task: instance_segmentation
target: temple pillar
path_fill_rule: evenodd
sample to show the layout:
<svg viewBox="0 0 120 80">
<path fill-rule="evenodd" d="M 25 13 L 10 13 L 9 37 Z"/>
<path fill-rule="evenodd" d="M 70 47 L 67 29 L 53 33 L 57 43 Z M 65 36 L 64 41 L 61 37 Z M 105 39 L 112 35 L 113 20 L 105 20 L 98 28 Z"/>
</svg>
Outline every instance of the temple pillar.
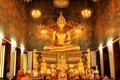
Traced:
<svg viewBox="0 0 120 80">
<path fill-rule="evenodd" d="M 97 67 L 96 66 L 96 51 L 91 51 L 91 66 Z"/>
<path fill-rule="evenodd" d="M 32 56 L 33 52 L 31 51 L 27 52 L 28 55 L 27 64 L 28 68 L 27 66 L 27 72 L 31 72 L 32 70 L 32 58 L 33 54 Z"/>
<path fill-rule="evenodd" d="M 102 46 L 100 47 L 99 48 L 100 60 L 100 62 L 101 74 L 100 74 L 103 79 L 104 75 L 104 67 L 103 54 L 103 50 Z"/>
<path fill-rule="evenodd" d="M 23 56 L 24 52 L 21 48 L 21 58 L 20 65 L 20 69 L 23 69 L 23 64 L 24 66 L 23 61 Z"/>
<path fill-rule="evenodd" d="M 3 38 L 1 36 L 0 38 L 0 79 L 4 78 L 3 77 L 4 71 L 4 66 L 5 54 L 5 45 L 2 46 L 2 42 Z"/>
<path fill-rule="evenodd" d="M 24 73 L 28 72 L 27 71 L 27 54 L 23 54 L 23 65 Z"/>
<path fill-rule="evenodd" d="M 110 77 L 114 79 L 115 79 L 115 69 L 114 56 L 113 45 L 111 44 L 110 46 L 108 43 L 108 53 L 109 57 L 110 69 Z"/>
<path fill-rule="evenodd" d="M 10 74 L 11 78 L 16 75 L 16 52 L 15 47 L 12 43 L 10 55 Z"/>
</svg>

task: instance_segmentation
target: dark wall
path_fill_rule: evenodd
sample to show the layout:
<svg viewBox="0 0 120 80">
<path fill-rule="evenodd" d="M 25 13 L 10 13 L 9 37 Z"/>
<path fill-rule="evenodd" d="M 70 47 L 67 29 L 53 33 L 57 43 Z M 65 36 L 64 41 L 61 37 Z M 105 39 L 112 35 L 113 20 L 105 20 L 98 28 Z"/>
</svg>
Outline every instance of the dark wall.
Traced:
<svg viewBox="0 0 120 80">
<path fill-rule="evenodd" d="M 27 28 L 26 30 L 27 23 L 26 25 L 25 8 L 23 4 L 25 3 L 21 3 L 16 0 L 8 0 L 10 1 L 6 0 L 0 0 L 0 33 L 3 33 L 6 39 L 7 38 L 9 40 L 12 38 L 16 39 L 17 43 L 24 43 L 25 45 L 26 38 L 26 34 Z"/>
<path fill-rule="evenodd" d="M 104 63 L 103 61 L 104 65 L 104 75 L 108 75 L 106 76 L 110 77 L 110 65 L 109 58 L 108 47 L 104 47 L 103 50 L 103 59 Z"/>
<path fill-rule="evenodd" d="M 114 39 L 120 36 L 120 23 L 119 25 L 120 19 L 120 1 L 118 0 L 104 0 L 109 4 L 105 4 L 108 6 L 106 6 L 102 4 L 97 4 L 100 6 L 97 8 L 101 8 L 103 9 L 99 9 L 96 11 L 98 16 L 97 19 L 96 25 L 95 28 L 95 34 L 96 42 L 97 40 L 99 45 L 99 43 L 106 44 L 106 42 L 110 39 Z M 107 2 L 108 1 L 110 2 Z"/>
<path fill-rule="evenodd" d="M 119 65 L 120 61 L 119 63 L 120 53 L 120 45 L 119 41 L 117 41 L 113 44 L 114 54 L 115 66 L 115 76 L 116 78 L 120 78 L 120 63 Z"/>
<path fill-rule="evenodd" d="M 92 6 L 91 5 L 95 4 L 89 0 L 79 0 L 73 1 L 75 0 L 70 0 L 70 3 L 68 7 L 64 8 L 58 8 L 53 5 L 53 1 L 51 0 L 35 0 L 32 2 L 27 4 L 26 6 L 28 14 L 28 27 L 29 25 L 28 29 L 28 33 L 27 37 L 28 41 L 27 41 L 28 43 L 27 44 L 31 46 L 27 46 L 29 50 L 33 50 L 33 48 L 36 48 L 38 50 L 43 50 L 43 47 L 46 45 L 50 44 L 51 36 L 48 36 L 50 37 L 44 35 L 44 37 L 40 34 L 41 28 L 40 24 L 41 25 L 44 25 L 44 28 L 50 28 L 50 30 L 52 25 L 53 27 L 55 22 L 56 24 L 57 20 L 58 16 L 59 18 L 59 12 L 61 11 L 63 12 L 63 16 L 65 17 L 67 22 L 72 22 L 75 29 L 76 26 L 77 28 L 76 24 L 82 24 L 84 25 L 82 31 L 79 35 L 75 36 L 74 35 L 74 40 L 72 36 L 72 44 L 76 44 L 80 46 L 81 50 L 86 48 L 91 47 L 90 44 L 93 39 L 94 39 L 93 37 L 94 25 L 93 27 L 94 22 L 94 18 L 93 16 L 87 19 L 84 19 L 81 15 L 81 11 L 85 9 L 87 5 L 87 7 L 91 8 L 89 9 L 92 9 Z M 31 12 L 33 9 L 37 9 L 41 11 L 42 14 L 40 18 L 36 19 L 32 18 L 31 16 Z M 94 45 L 93 43 L 92 45 Z M 54 24 L 51 24 L 52 23 Z"/>
<path fill-rule="evenodd" d="M 36 48 L 42 50 L 43 46 L 47 45 L 51 42 L 47 41 L 51 39 L 51 37 L 47 40 L 43 39 L 42 41 L 42 38 L 40 34 L 40 31 L 41 29 L 39 25 L 42 24 L 46 24 L 46 23 L 51 21 L 56 22 L 57 19 L 59 15 L 59 12 L 62 11 L 64 15 L 64 16 L 67 20 L 68 21 L 72 21 L 76 23 L 79 23 L 84 25 L 84 29 L 81 34 L 80 34 L 78 39 L 73 39 L 72 41 L 79 45 L 81 47 L 81 51 L 83 49 L 89 48 L 88 47 L 94 50 L 97 49 L 98 49 L 98 45 L 101 43 L 106 44 L 107 40 L 111 38 L 115 39 L 116 38 L 119 36 L 120 36 L 120 27 L 119 23 L 120 15 L 120 1 L 118 0 L 100 0 L 97 2 L 93 2 L 89 0 L 86 0 L 82 2 L 81 0 L 77 0 L 77 1 L 70 0 L 70 3 L 68 7 L 62 9 L 54 7 L 53 2 L 48 0 L 42 1 L 34 0 L 36 1 L 32 1 L 34 2 L 27 5 L 27 6 L 29 14 L 29 24 L 28 35 L 27 37 L 29 41 L 28 40 L 28 45 L 32 45 L 27 47 L 30 49 Z M 81 11 L 86 8 L 86 7 L 91 9 L 92 11 L 92 16 L 89 18 L 88 19 L 84 19 L 81 15 Z M 41 17 L 38 19 L 33 19 L 30 14 L 30 11 L 33 9 L 39 9 L 42 13 Z M 47 3 L 47 6 L 44 4 Z M 44 26 L 47 27 L 49 26 Z M 30 43 L 33 42 L 35 43 Z"/>
<path fill-rule="evenodd" d="M 11 45 L 10 44 L 6 42 L 6 43 L 2 45 L 5 45 L 5 58 L 4 71 L 4 79 L 6 80 L 6 76 L 7 74 L 10 70 L 10 57 Z"/>
<path fill-rule="evenodd" d="M 77 40 L 75 37 L 72 41 L 72 43 L 74 43 L 80 46 L 82 51 L 82 49 L 90 48 L 94 50 L 98 48 L 98 44 L 102 42 L 103 44 L 106 43 L 109 38 L 118 38 L 116 37 L 120 36 L 120 26 L 119 22 L 120 16 L 120 1 L 118 0 L 99 0 L 98 2 L 94 2 L 91 0 L 79 0 L 73 1 L 75 0 L 70 0 L 70 3 L 68 7 L 62 9 L 54 7 L 53 2 L 52 0 L 34 0 L 31 2 L 26 3 L 21 0 L 0 0 L 0 32 L 3 32 L 4 35 L 9 41 L 11 38 L 12 37 L 16 39 L 18 44 L 19 44 L 22 42 L 26 44 L 27 44 L 26 49 L 28 50 L 32 50 L 35 48 L 38 50 L 43 50 L 43 48 L 44 46 L 49 44 L 50 42 L 51 37 L 49 36 L 45 36 L 43 39 L 43 35 L 40 34 L 41 28 L 40 24 L 46 25 L 47 23 L 51 23 L 51 22 L 55 23 L 59 15 L 59 12 L 62 11 L 64 16 L 69 23 L 70 21 L 76 24 L 83 24 L 84 26 L 84 28 L 81 34 L 79 34 Z M 92 15 L 90 18 L 86 19 L 84 19 L 81 15 L 81 11 L 86 8 L 86 7 L 91 9 L 92 11 Z M 31 16 L 31 10 L 33 9 L 39 9 L 42 13 L 41 17 L 38 19 L 33 19 Z M 49 26 L 44 26 L 47 27 Z"/>
</svg>

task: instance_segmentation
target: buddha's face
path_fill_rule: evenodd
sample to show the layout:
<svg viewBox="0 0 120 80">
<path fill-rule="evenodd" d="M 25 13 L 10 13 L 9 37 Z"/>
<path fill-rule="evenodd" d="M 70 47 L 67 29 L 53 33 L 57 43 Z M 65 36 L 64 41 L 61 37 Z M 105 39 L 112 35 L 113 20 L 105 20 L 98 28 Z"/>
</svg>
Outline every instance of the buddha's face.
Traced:
<svg viewBox="0 0 120 80">
<path fill-rule="evenodd" d="M 66 22 L 67 21 L 60 19 L 62 20 L 57 21 L 58 26 L 61 28 L 63 28 L 65 26 Z"/>
</svg>

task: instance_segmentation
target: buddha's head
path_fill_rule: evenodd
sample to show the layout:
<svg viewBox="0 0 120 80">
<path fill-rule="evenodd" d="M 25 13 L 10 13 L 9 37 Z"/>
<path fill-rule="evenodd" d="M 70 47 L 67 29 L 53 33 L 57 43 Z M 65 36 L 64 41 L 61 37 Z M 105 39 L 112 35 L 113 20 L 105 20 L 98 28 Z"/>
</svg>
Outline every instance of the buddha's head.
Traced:
<svg viewBox="0 0 120 80">
<path fill-rule="evenodd" d="M 60 16 L 58 17 L 57 22 L 58 26 L 62 28 L 63 27 L 65 26 L 66 22 L 66 20 L 62 14 L 62 12 L 60 12 Z"/>
</svg>

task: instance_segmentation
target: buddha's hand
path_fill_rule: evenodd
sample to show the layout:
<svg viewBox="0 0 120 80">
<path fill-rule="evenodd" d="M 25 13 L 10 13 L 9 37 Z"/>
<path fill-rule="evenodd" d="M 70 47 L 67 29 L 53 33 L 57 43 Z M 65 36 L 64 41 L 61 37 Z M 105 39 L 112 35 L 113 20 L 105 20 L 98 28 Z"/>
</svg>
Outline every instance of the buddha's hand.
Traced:
<svg viewBox="0 0 120 80">
<path fill-rule="evenodd" d="M 71 42 L 71 40 L 66 39 L 64 42 L 64 44 L 70 44 Z"/>
<path fill-rule="evenodd" d="M 55 44 L 55 40 L 52 40 L 51 42 L 51 46 L 54 46 Z"/>
</svg>

